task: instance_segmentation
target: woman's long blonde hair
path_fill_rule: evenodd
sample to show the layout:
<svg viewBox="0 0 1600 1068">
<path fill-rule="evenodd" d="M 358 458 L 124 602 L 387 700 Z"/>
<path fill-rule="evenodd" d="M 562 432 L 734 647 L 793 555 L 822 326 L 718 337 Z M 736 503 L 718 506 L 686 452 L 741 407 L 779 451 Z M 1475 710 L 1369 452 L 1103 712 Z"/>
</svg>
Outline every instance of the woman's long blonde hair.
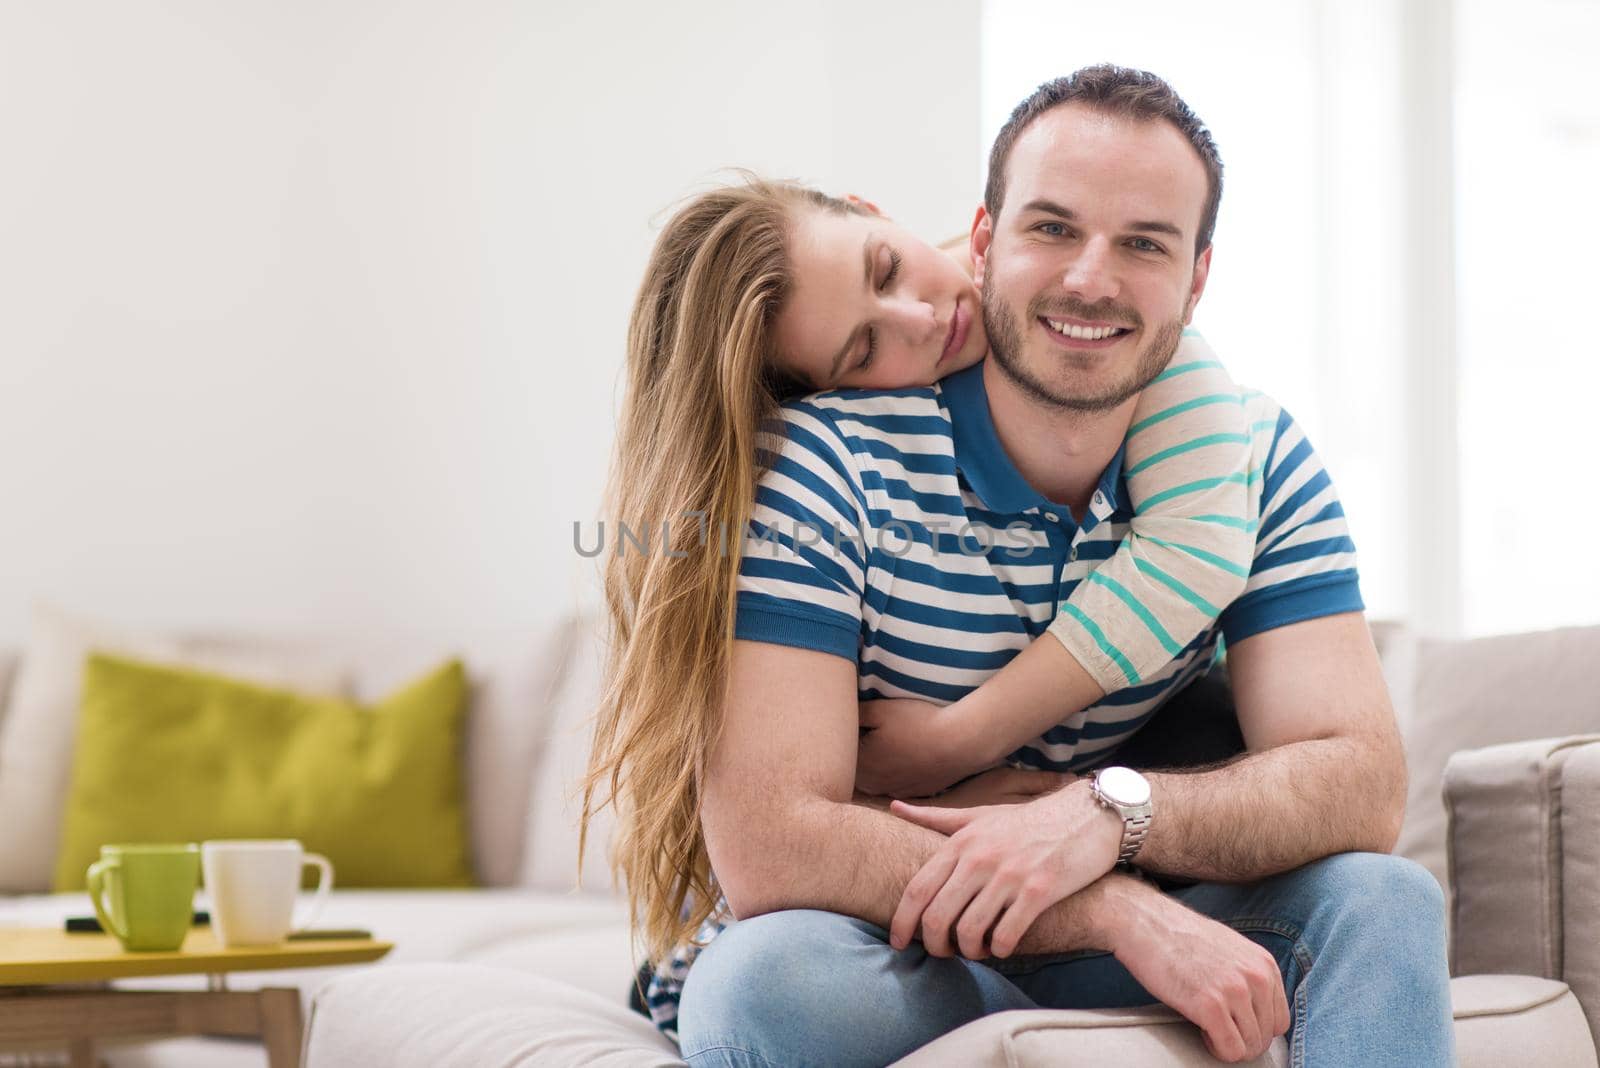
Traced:
<svg viewBox="0 0 1600 1068">
<path fill-rule="evenodd" d="M 579 848 L 580 867 L 592 817 L 610 803 L 618 820 L 609 863 L 629 891 L 631 932 L 652 962 L 663 962 L 674 946 L 690 941 L 718 903 L 700 820 L 702 771 L 720 732 L 734 629 L 734 594 L 742 539 L 780 400 L 801 385 L 781 372 L 774 361 L 774 323 L 793 284 L 788 260 L 793 220 L 800 208 L 852 214 L 858 207 L 802 186 L 745 176 L 744 182 L 695 196 L 674 213 L 655 243 L 631 317 L 627 341 L 627 386 L 607 493 L 609 518 L 636 533 L 649 531 L 649 549 L 642 552 L 618 538 L 603 567 L 610 631 L 604 684 L 583 793 Z M 663 522 L 671 529 L 670 546 L 662 543 Z"/>
</svg>

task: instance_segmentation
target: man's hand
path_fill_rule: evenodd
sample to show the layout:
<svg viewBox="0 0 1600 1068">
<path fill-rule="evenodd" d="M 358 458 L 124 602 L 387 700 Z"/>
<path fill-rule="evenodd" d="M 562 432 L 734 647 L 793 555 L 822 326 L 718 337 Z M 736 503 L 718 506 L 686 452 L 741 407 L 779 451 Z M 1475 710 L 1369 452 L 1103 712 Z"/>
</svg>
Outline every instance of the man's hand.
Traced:
<svg viewBox="0 0 1600 1068">
<path fill-rule="evenodd" d="M 1093 801 L 1086 784 L 1076 784 L 1026 803 L 950 810 L 893 801 L 891 813 L 950 837 L 908 883 L 890 926 L 891 945 L 903 949 L 920 929 L 925 949 L 933 956 L 951 956 L 952 931 L 962 956 L 972 960 L 1009 955 L 1040 913 L 1100 878 L 1114 867 L 1121 840 L 1122 820 Z"/>
<path fill-rule="evenodd" d="M 1275 1037 L 1289 1030 L 1290 1014 L 1279 965 L 1271 953 L 1233 929 L 1161 894 L 1141 895 L 1137 906 L 1119 911 L 1111 938 L 1115 957 L 1147 991 L 1200 1028 L 1208 1050 L 1221 1061 L 1234 1062 L 1260 1057 Z"/>
<path fill-rule="evenodd" d="M 884 699 L 860 703 L 860 726 L 868 730 L 860 738 L 855 787 L 864 793 L 895 797 L 924 797 L 934 793 L 995 762 L 972 735 L 971 725 L 959 701 L 943 707 L 916 699 Z"/>
</svg>

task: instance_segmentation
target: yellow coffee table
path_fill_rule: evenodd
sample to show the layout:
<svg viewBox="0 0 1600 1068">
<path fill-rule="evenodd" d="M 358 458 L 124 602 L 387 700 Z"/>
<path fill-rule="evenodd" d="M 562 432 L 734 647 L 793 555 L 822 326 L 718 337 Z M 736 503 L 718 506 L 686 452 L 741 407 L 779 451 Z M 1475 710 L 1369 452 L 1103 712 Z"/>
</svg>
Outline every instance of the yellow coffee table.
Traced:
<svg viewBox="0 0 1600 1068">
<path fill-rule="evenodd" d="M 189 1035 L 221 1035 L 259 1038 L 265 1046 L 269 1068 L 299 1068 L 302 1037 L 300 994 L 293 986 L 234 992 L 225 988 L 227 972 L 288 969 L 370 962 L 385 956 L 394 944 L 370 939 L 289 941 L 278 947 L 223 948 L 208 927 L 193 927 L 179 951 L 126 953 L 111 934 L 66 932 L 55 928 L 0 928 L 0 1049 L 67 1044 L 72 1068 L 95 1068 L 94 1042 L 100 1039 Z M 108 986 L 114 978 L 207 974 L 207 990 L 132 990 Z"/>
</svg>

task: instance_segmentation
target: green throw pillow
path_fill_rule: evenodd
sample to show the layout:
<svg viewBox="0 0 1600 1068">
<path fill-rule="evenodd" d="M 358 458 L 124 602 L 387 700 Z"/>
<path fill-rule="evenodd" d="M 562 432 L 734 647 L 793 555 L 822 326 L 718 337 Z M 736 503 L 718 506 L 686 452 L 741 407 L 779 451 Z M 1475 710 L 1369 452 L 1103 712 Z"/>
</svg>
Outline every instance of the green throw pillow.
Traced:
<svg viewBox="0 0 1600 1068">
<path fill-rule="evenodd" d="M 295 838 L 333 862 L 336 887 L 473 887 L 461 768 L 467 701 L 465 669 L 453 660 L 368 709 L 339 698 L 306 696 L 196 671 L 94 654 L 87 659 L 72 778 L 54 880 L 55 891 L 83 891 L 86 871 L 103 843 L 199 841 L 216 838 Z"/>
</svg>

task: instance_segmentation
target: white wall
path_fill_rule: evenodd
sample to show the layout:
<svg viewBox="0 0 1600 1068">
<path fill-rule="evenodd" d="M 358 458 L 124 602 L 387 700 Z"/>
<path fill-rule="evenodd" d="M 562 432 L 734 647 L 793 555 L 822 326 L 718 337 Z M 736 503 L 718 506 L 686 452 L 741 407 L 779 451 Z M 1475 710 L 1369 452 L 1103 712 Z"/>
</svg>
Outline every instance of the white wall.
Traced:
<svg viewBox="0 0 1600 1068">
<path fill-rule="evenodd" d="M 1406 508 L 1413 484 L 1407 428 L 1407 286 L 1412 270 L 1395 193 L 1406 188 L 1400 74 L 1408 65 L 1397 40 L 1398 7 L 1383 0 L 1237 0 L 1200 6 L 1184 0 L 1147 0 L 1138 4 L 1063 5 L 1053 0 L 985 0 L 982 129 L 992 139 L 1018 99 L 1043 79 L 1101 61 L 1153 70 L 1171 83 L 1213 131 L 1224 163 L 1224 184 L 1209 281 L 1194 320 L 1238 381 L 1272 395 L 1300 422 L 1335 481 L 1351 527 L 1369 615 L 1433 621 L 1432 603 L 1414 591 L 1413 575 L 1439 548 L 1414 539 Z"/>
<path fill-rule="evenodd" d="M 979 198 L 978 0 L 817 4 L 497 3 L 55 0 L 0 4 L 0 301 L 0 644 L 20 639 L 35 597 L 134 622 L 261 629 L 514 626 L 593 597 L 592 566 L 573 553 L 571 522 L 595 517 L 610 441 L 627 311 L 662 209 L 732 165 L 869 196 L 919 231 L 938 238 L 963 228 Z"/>
</svg>

